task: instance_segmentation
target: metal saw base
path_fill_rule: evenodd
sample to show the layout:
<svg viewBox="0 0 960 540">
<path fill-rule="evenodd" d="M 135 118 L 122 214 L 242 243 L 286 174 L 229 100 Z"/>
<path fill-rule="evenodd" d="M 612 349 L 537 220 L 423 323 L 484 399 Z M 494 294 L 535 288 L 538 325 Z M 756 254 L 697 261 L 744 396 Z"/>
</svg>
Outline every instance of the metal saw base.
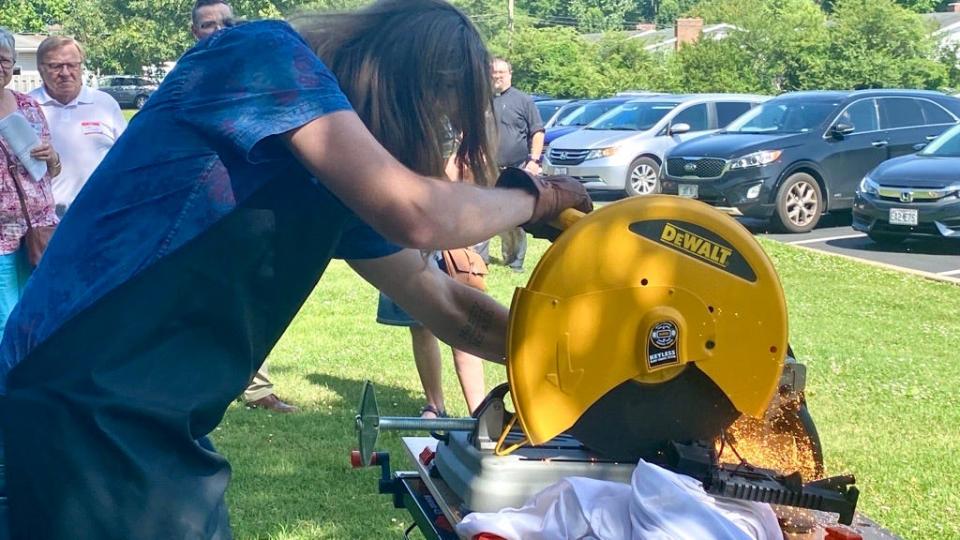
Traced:
<svg viewBox="0 0 960 540">
<path fill-rule="evenodd" d="M 586 449 L 572 437 L 561 436 L 541 446 L 521 448 L 508 456 L 496 456 L 493 452 L 479 449 L 468 440 L 470 434 L 465 432 L 450 432 L 447 443 L 438 444 L 433 462 L 439 475 L 463 502 L 466 509 L 479 512 L 494 512 L 507 507 L 521 507 L 528 498 L 565 477 L 579 476 L 625 483 L 630 483 L 635 464 L 610 461 Z M 508 444 L 520 439 L 513 432 L 507 439 Z"/>
</svg>

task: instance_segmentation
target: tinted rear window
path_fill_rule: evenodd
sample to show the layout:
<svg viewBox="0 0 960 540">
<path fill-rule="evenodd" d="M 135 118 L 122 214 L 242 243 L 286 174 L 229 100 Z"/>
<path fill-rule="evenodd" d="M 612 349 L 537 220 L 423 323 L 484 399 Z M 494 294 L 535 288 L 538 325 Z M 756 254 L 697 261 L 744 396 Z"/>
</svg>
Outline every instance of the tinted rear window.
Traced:
<svg viewBox="0 0 960 540">
<path fill-rule="evenodd" d="M 924 117 L 926 124 L 946 124 L 955 123 L 956 121 L 953 116 L 938 104 L 924 100 L 919 101 Z"/>
<path fill-rule="evenodd" d="M 881 119 L 881 127 L 884 129 L 892 129 L 919 126 L 924 125 L 924 118 L 920 103 L 916 100 L 909 98 L 905 98 L 891 97 L 878 99 Z"/>
</svg>

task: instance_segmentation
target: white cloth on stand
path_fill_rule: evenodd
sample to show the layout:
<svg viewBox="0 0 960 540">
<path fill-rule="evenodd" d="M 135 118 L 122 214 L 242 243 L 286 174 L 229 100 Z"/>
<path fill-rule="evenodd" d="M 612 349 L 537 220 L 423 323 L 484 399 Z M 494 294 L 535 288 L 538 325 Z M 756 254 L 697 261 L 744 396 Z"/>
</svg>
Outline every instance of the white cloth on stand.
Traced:
<svg viewBox="0 0 960 540">
<path fill-rule="evenodd" d="M 641 460 L 633 474 L 630 485 L 579 477 L 569 477 L 542 490 L 519 509 L 505 509 L 495 513 L 469 513 L 456 527 L 457 533 L 463 538 L 472 538 L 481 533 L 489 533 L 511 540 L 595 539 L 600 540 L 782 540 L 782 534 L 772 509 L 766 504 L 711 497 L 706 493 L 698 481 Z"/>
</svg>

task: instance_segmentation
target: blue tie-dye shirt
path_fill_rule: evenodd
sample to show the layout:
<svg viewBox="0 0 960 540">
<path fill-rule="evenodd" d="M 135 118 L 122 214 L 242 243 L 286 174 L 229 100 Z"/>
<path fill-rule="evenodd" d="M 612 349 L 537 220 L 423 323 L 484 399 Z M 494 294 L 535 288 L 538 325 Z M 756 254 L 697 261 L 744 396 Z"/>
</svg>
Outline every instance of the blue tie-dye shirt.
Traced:
<svg viewBox="0 0 960 540">
<path fill-rule="evenodd" d="M 184 55 L 98 167 L 65 216 L 40 265 L 28 283 L 23 298 L 9 319 L 0 349 L 0 394 L 6 393 L 6 378 L 10 370 L 68 321 L 109 293 L 202 233 L 233 210 L 278 173 L 299 165 L 277 136 L 331 112 L 352 109 L 334 77 L 305 42 L 288 24 L 276 20 L 239 25 L 204 40 Z M 381 257 L 400 250 L 353 216 L 343 230 L 336 257 L 350 259 Z M 325 203 L 343 212 L 342 204 L 319 184 Z"/>
</svg>

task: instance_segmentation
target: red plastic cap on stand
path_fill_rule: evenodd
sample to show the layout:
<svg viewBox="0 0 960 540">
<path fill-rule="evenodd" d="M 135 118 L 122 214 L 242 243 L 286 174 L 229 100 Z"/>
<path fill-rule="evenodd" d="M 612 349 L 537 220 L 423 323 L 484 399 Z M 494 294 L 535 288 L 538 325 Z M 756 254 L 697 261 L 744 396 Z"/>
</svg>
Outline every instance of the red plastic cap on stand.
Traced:
<svg viewBox="0 0 960 540">
<path fill-rule="evenodd" d="M 427 467 L 432 462 L 435 456 L 435 452 L 429 448 L 424 448 L 422 452 L 419 455 L 420 462 Z"/>
</svg>

